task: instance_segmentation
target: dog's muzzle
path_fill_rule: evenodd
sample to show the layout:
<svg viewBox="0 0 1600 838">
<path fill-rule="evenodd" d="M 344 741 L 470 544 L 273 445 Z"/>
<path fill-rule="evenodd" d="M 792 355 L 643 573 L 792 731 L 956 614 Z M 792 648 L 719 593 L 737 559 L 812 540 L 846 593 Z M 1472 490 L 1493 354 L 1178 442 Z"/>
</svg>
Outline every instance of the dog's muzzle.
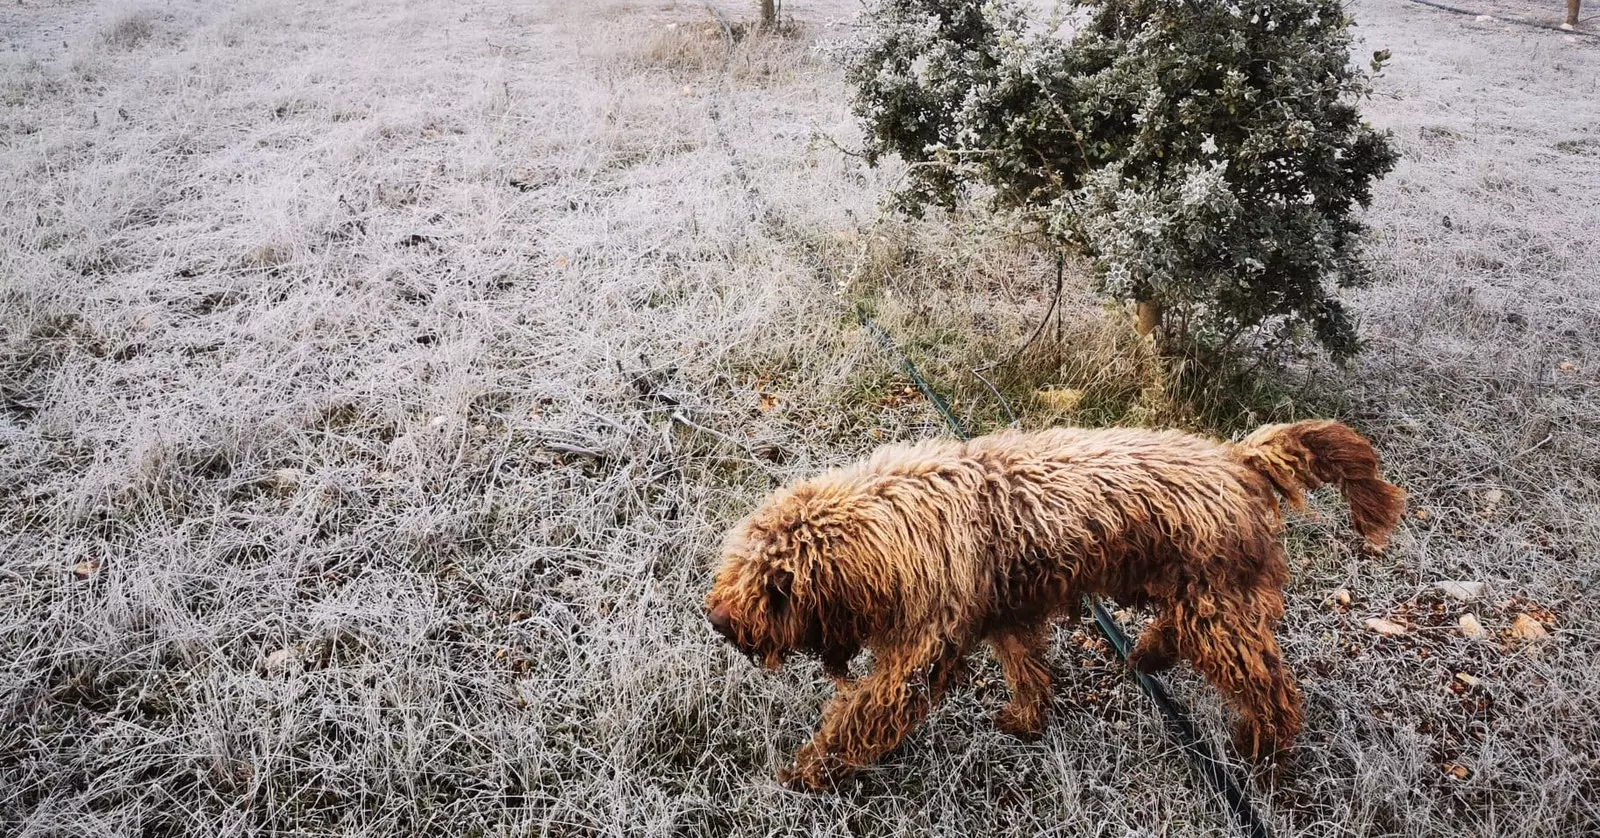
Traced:
<svg viewBox="0 0 1600 838">
<path fill-rule="evenodd" d="M 782 651 L 761 652 L 757 649 L 741 643 L 732 622 L 730 609 L 725 605 L 719 605 L 707 612 L 707 619 L 715 630 L 719 634 L 741 653 L 748 657 L 755 665 L 771 669 L 777 669 L 785 659 Z"/>
<path fill-rule="evenodd" d="M 732 625 L 730 612 L 726 605 L 719 605 L 708 612 L 707 617 L 712 626 L 721 636 L 737 645 L 736 634 Z"/>
</svg>

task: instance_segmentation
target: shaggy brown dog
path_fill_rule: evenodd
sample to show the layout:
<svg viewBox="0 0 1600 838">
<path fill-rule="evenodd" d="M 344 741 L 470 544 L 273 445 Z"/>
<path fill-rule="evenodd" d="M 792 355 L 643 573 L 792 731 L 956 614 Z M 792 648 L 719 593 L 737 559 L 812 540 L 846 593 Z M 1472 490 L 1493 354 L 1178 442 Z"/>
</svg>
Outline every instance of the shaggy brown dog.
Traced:
<svg viewBox="0 0 1600 838">
<path fill-rule="evenodd" d="M 1278 493 L 1300 508 L 1304 491 L 1330 482 L 1344 491 L 1353 527 L 1380 548 L 1401 518 L 1405 493 L 1378 477 L 1376 456 L 1367 440 L 1335 421 L 1263 427 L 1236 445 L 1170 431 L 1061 429 L 884 447 L 865 462 L 780 489 L 728 533 L 720 569 L 706 603 L 711 624 L 737 647 L 774 670 L 795 650 L 818 656 L 838 686 L 819 729 L 779 780 L 796 787 L 822 789 L 892 750 L 938 703 L 978 641 L 989 641 L 1003 667 L 1012 698 L 996 720 L 1001 729 L 1027 737 L 1042 734 L 1051 697 L 1046 645 L 1052 616 L 1077 613 L 1081 594 L 1103 595 L 1126 605 L 1153 605 L 1157 616 L 1133 649 L 1133 664 L 1150 673 L 1188 659 L 1240 715 L 1234 738 L 1239 750 L 1257 759 L 1289 745 L 1301 724 L 1300 695 L 1272 632 L 1284 612 L 1282 589 L 1287 577 Z M 874 652 L 871 674 L 852 681 L 847 664 L 864 647 Z"/>
</svg>

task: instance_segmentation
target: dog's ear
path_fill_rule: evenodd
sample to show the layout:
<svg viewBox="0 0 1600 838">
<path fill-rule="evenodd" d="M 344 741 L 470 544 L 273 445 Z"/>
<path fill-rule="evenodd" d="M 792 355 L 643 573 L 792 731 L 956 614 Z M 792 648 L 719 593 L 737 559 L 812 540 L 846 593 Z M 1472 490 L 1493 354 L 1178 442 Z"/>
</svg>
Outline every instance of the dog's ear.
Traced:
<svg viewBox="0 0 1600 838">
<path fill-rule="evenodd" d="M 765 586 L 770 611 L 775 616 L 781 616 L 787 612 L 793 597 L 794 574 L 788 570 L 779 568 L 771 571 Z"/>
</svg>

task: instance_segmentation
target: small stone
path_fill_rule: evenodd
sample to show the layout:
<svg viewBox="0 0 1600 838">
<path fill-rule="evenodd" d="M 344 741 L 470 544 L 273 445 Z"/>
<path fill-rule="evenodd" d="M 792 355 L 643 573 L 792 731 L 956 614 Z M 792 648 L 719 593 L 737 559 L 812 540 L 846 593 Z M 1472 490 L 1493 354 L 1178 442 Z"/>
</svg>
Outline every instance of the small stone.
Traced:
<svg viewBox="0 0 1600 838">
<path fill-rule="evenodd" d="M 1485 634 L 1484 628 L 1474 615 L 1467 613 L 1463 613 L 1458 621 L 1458 628 L 1463 637 L 1470 639 L 1481 639 Z"/>
<path fill-rule="evenodd" d="M 1364 624 L 1367 629 L 1379 634 L 1391 636 L 1407 634 L 1408 629 L 1402 625 L 1383 618 L 1368 618 Z"/>
<path fill-rule="evenodd" d="M 1473 601 L 1483 596 L 1485 589 L 1485 583 L 1477 581 L 1442 580 L 1435 583 L 1435 588 L 1447 596 L 1460 601 Z"/>
<path fill-rule="evenodd" d="M 1330 601 L 1342 607 L 1349 607 L 1352 602 L 1352 596 L 1349 590 L 1345 588 L 1339 588 L 1332 592 L 1329 598 Z"/>
</svg>

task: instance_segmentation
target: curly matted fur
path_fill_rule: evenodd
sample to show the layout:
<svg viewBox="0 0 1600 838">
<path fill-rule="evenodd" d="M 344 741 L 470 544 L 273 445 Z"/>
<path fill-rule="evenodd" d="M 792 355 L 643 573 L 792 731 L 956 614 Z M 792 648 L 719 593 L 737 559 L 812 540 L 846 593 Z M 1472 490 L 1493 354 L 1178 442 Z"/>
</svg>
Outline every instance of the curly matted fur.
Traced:
<svg viewBox="0 0 1600 838">
<path fill-rule="evenodd" d="M 916 726 L 961 672 L 963 658 L 981 640 L 993 645 L 1013 697 L 996 720 L 1001 729 L 1026 737 L 1042 734 L 1051 694 L 1045 647 L 1052 617 L 1077 613 L 1080 594 L 1104 595 L 1127 605 L 1151 605 L 1157 614 L 1132 651 L 1135 666 L 1153 672 L 1185 659 L 1222 692 L 1239 716 L 1235 745 L 1256 759 L 1289 745 L 1301 724 L 1300 695 L 1272 633 L 1284 610 L 1282 588 L 1287 579 L 1278 493 L 1299 508 L 1305 491 L 1332 482 L 1348 499 L 1353 527 L 1380 548 L 1400 520 L 1405 493 L 1379 477 L 1371 443 L 1339 422 L 1312 421 L 1261 428 L 1240 443 L 1222 443 L 1174 431 L 1057 429 L 884 447 L 864 462 L 780 489 L 730 531 L 706 609 L 715 629 L 753 658 L 774 669 L 796 650 L 818 656 L 839 687 L 815 735 L 779 779 L 796 786 L 819 790 L 885 754 Z M 871 673 L 851 680 L 848 664 L 864 647 L 874 652 Z"/>
</svg>

